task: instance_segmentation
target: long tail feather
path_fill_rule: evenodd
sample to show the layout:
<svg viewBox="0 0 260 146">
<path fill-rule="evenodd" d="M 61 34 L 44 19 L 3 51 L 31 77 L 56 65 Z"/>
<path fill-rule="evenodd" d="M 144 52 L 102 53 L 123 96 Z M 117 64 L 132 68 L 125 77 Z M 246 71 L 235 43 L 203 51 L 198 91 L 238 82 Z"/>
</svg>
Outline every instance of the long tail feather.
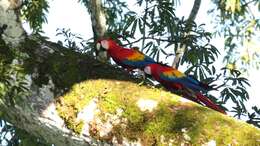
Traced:
<svg viewBox="0 0 260 146">
<path fill-rule="evenodd" d="M 199 100 L 203 103 L 208 107 L 215 110 L 220 112 L 224 114 L 226 114 L 226 112 L 217 105 L 214 103 L 208 98 L 200 93 L 196 93 L 196 96 L 198 99 Z"/>
</svg>

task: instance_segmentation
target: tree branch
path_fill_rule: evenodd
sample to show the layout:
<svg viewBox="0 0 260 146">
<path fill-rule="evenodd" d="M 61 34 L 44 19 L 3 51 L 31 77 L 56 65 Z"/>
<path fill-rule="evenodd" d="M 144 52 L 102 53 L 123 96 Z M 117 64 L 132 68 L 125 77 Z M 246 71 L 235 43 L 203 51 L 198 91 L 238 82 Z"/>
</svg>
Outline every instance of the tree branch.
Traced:
<svg viewBox="0 0 260 146">
<path fill-rule="evenodd" d="M 194 20 L 195 22 L 195 19 L 199 10 L 201 4 L 201 0 L 194 0 L 194 2 L 193 7 L 187 20 L 186 26 L 187 34 L 185 35 L 188 35 L 190 30 L 192 26 L 193 25 L 191 25 Z M 183 54 L 184 53 L 186 48 L 186 44 L 179 44 L 178 49 L 177 47 L 176 55 L 172 64 L 172 67 L 177 69 L 179 65 L 179 63 Z"/>
<path fill-rule="evenodd" d="M 194 2 L 193 7 L 187 20 L 187 22 L 186 26 L 187 30 L 190 30 L 191 29 L 191 25 L 193 21 L 195 21 L 197 15 L 200 7 L 201 5 L 201 0 L 194 0 Z"/>
</svg>

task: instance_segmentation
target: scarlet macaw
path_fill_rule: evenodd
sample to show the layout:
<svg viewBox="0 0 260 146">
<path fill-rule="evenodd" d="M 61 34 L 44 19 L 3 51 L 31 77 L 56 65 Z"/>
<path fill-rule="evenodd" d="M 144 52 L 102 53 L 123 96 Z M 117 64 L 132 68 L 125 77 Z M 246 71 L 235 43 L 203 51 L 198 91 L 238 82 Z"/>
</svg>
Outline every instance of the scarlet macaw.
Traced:
<svg viewBox="0 0 260 146">
<path fill-rule="evenodd" d="M 150 75 L 156 80 L 161 83 L 164 87 L 171 91 L 182 91 L 184 96 L 196 102 L 206 104 L 204 105 L 208 107 L 218 111 L 222 113 L 226 114 L 224 110 L 222 109 L 201 93 L 201 91 L 204 92 L 209 90 L 210 88 L 208 85 L 201 82 L 189 76 L 188 76 L 181 72 L 169 66 L 157 63 L 152 63 L 154 64 L 149 64 L 144 68 L 144 72 L 149 75 Z"/>
<path fill-rule="evenodd" d="M 101 49 L 99 48 L 101 47 L 107 50 L 108 55 L 119 65 L 127 69 L 128 70 L 138 69 L 142 69 L 147 65 L 152 63 L 156 63 L 153 59 L 145 55 L 141 52 L 135 49 L 127 48 L 125 48 L 116 43 L 115 41 L 109 38 L 110 39 L 102 39 L 98 41 L 97 45 L 97 49 Z"/>
</svg>

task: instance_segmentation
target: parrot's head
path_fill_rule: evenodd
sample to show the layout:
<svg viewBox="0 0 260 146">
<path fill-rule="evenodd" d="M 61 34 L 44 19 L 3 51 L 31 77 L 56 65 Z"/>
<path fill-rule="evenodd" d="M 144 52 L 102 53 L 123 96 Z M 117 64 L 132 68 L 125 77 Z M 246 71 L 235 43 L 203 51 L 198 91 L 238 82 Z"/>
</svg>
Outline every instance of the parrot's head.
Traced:
<svg viewBox="0 0 260 146">
<path fill-rule="evenodd" d="M 158 69 L 162 67 L 162 64 L 158 63 L 153 63 L 146 65 L 144 68 L 144 72 L 148 75 L 154 75 L 154 73 L 156 73 Z"/>
<path fill-rule="evenodd" d="M 108 45 L 105 47 L 107 48 L 103 47 L 102 43 L 105 44 L 103 43 L 107 43 L 107 39 L 100 39 L 97 41 L 96 48 L 98 51 L 104 51 L 108 50 Z"/>
<path fill-rule="evenodd" d="M 147 65 L 146 67 L 145 65 L 144 71 L 146 74 L 151 75 L 152 73 L 152 66 L 151 65 Z"/>
<path fill-rule="evenodd" d="M 107 50 L 115 48 L 116 45 L 117 47 L 117 43 L 113 40 L 109 38 L 110 39 L 102 39 L 98 40 L 97 45 L 96 43 L 97 50 L 103 50 L 101 49 Z"/>
</svg>

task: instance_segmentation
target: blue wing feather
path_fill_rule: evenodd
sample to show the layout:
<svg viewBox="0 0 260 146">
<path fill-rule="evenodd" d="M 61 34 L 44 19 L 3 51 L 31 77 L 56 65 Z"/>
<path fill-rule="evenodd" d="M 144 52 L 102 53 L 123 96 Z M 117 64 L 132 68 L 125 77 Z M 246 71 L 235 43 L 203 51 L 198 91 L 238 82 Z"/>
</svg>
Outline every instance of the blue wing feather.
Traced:
<svg viewBox="0 0 260 146">
<path fill-rule="evenodd" d="M 206 89 L 205 88 L 200 86 L 200 82 L 190 77 L 186 76 L 182 77 L 177 77 L 173 75 L 175 74 L 167 75 L 166 75 L 162 73 L 161 72 L 160 77 L 161 79 L 167 82 L 177 83 L 181 84 L 185 87 L 189 88 L 193 90 L 200 91 L 206 91 Z"/>
<path fill-rule="evenodd" d="M 156 63 L 152 58 L 145 56 L 144 60 L 134 60 L 126 59 L 122 60 L 122 63 L 126 65 L 135 67 L 139 68 L 143 68 L 147 65 L 149 64 Z"/>
</svg>

